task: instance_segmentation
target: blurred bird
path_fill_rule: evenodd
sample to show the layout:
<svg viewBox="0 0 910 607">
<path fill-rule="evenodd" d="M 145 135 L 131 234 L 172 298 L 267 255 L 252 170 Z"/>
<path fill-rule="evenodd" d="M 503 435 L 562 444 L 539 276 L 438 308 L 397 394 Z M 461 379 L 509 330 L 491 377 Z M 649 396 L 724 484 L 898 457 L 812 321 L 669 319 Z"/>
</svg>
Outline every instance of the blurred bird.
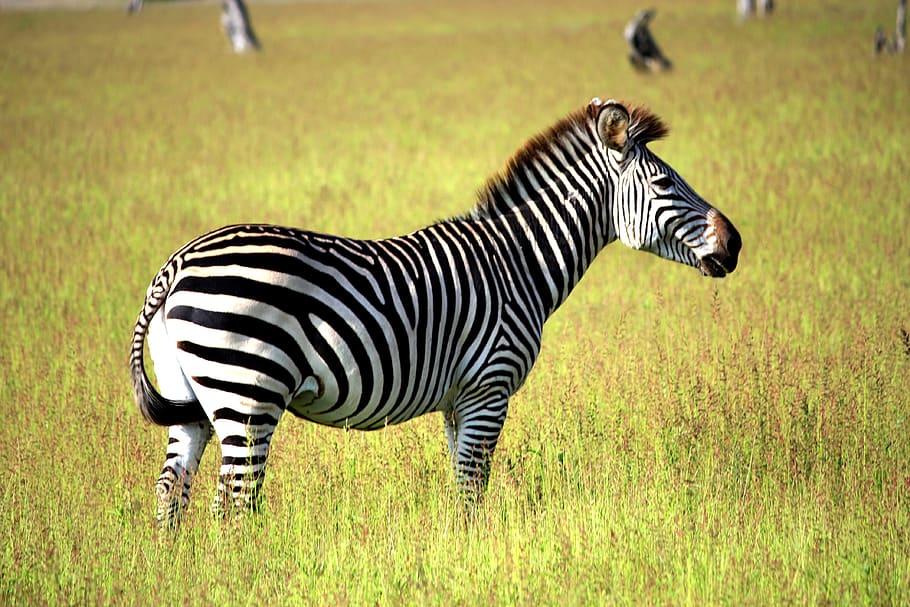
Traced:
<svg viewBox="0 0 910 607">
<path fill-rule="evenodd" d="M 893 41 L 889 40 L 885 34 L 881 25 L 876 29 L 874 41 L 874 50 L 876 54 L 886 53 L 888 54 L 904 52 L 906 45 L 906 22 L 907 0 L 899 0 L 897 11 L 895 36 Z"/>
<path fill-rule="evenodd" d="M 892 50 L 891 46 L 881 26 L 876 29 L 874 43 L 874 52 L 877 54 L 884 52 L 890 53 Z"/>
<path fill-rule="evenodd" d="M 648 27 L 655 14 L 654 9 L 647 9 L 639 12 L 627 25 L 624 32 L 625 38 L 630 47 L 629 61 L 638 70 L 664 71 L 672 69 L 672 63 L 665 57 L 656 43 Z"/>
</svg>

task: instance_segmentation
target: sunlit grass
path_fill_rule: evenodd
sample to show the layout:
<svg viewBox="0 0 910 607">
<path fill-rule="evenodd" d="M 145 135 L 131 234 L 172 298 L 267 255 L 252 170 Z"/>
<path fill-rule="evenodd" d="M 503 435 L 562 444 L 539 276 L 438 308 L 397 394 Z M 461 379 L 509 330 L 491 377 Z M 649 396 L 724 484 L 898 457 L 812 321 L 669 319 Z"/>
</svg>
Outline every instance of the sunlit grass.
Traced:
<svg viewBox="0 0 910 607">
<path fill-rule="evenodd" d="M 910 140 L 908 58 L 874 58 L 870 46 L 875 25 L 893 23 L 893 1 L 781 3 L 773 19 L 738 24 L 732 1 L 659 3 L 653 31 L 678 69 L 660 78 L 637 75 L 626 64 L 622 29 L 636 2 L 574 2 L 253 4 L 253 19 L 266 50 L 257 56 L 234 57 L 218 29 L 217 5 L 147 5 L 140 16 L 128 18 L 120 10 L 0 13 L 0 461 L 7 472 L 0 484 L 0 597 L 4 603 L 413 604 L 906 604 L 910 585 L 910 353 L 900 331 L 910 331 Z M 231 222 L 272 222 L 361 237 L 382 237 L 406 232 L 470 208 L 476 190 L 526 139 L 596 95 L 646 104 L 670 123 L 673 133 L 652 147 L 735 222 L 745 242 L 739 270 L 724 281 L 701 279 L 694 270 L 611 245 L 546 328 L 543 352 L 526 386 L 512 401 L 486 501 L 471 521 L 462 519 L 438 415 L 374 433 L 341 432 L 287 418 L 275 433 L 262 515 L 224 524 L 207 515 L 217 475 L 217 446 L 209 446 L 183 528 L 163 538 L 155 530 L 153 486 L 164 456 L 165 432 L 144 422 L 131 399 L 125 364 L 130 332 L 149 280 L 173 249 L 207 229 Z"/>
</svg>

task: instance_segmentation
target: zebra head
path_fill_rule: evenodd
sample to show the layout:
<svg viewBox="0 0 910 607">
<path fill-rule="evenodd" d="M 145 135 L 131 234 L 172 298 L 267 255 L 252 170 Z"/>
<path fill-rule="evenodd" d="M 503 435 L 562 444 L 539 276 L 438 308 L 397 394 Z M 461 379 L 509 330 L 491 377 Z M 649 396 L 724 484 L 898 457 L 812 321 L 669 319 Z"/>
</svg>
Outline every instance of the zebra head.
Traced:
<svg viewBox="0 0 910 607">
<path fill-rule="evenodd" d="M 592 114 L 596 116 L 596 127 L 598 135 L 608 150 L 610 172 L 614 180 L 610 210 L 613 232 L 626 246 L 654 253 L 661 257 L 696 267 L 706 276 L 722 277 L 736 269 L 742 238 L 731 222 L 719 211 L 699 196 L 674 169 L 647 148 L 647 144 L 666 135 L 669 130 L 661 120 L 646 110 L 636 108 L 631 113 L 619 102 L 594 99 L 591 103 Z"/>
</svg>

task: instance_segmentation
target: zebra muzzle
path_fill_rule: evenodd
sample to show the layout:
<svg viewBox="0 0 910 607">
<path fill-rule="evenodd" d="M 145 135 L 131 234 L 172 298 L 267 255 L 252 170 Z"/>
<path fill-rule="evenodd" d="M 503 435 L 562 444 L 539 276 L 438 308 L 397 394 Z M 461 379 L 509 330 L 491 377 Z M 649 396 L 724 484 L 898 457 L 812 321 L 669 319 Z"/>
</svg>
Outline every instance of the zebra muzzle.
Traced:
<svg viewBox="0 0 910 607">
<path fill-rule="evenodd" d="M 738 257 L 742 247 L 742 240 L 740 234 L 729 220 L 716 210 L 709 212 L 708 221 L 709 228 L 713 233 L 714 251 L 699 259 L 698 267 L 705 276 L 721 278 L 734 271 L 738 263 Z"/>
</svg>

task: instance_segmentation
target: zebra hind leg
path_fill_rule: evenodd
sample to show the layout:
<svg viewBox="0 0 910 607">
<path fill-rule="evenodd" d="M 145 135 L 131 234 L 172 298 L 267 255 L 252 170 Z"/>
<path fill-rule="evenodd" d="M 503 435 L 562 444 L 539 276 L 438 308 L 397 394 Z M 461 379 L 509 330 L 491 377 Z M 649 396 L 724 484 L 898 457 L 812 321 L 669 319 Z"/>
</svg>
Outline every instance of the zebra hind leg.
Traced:
<svg viewBox="0 0 910 607">
<path fill-rule="evenodd" d="M 216 519 L 258 512 L 261 504 L 261 492 L 271 440 L 282 410 L 276 407 L 273 411 L 250 415 L 231 409 L 221 409 L 216 412 L 215 430 L 221 442 L 222 456 L 218 486 L 211 510 Z"/>
<path fill-rule="evenodd" d="M 172 529 L 178 526 L 183 513 L 189 502 L 191 484 L 204 451 L 213 431 L 211 421 L 207 420 L 169 427 L 167 453 L 164 465 L 156 484 L 157 516 L 159 527 Z M 163 321 L 164 315 L 160 310 L 152 319 L 147 339 L 149 353 L 153 361 L 161 395 L 169 399 L 180 401 L 197 398 L 193 388 L 178 361 L 178 349 L 169 337 Z"/>
<path fill-rule="evenodd" d="M 189 503 L 191 484 L 204 451 L 213 431 L 210 421 L 205 421 L 182 425 L 172 426 L 169 429 L 167 453 L 164 465 L 156 484 L 157 508 L 157 519 L 160 528 L 173 529 L 177 527 Z"/>
</svg>

